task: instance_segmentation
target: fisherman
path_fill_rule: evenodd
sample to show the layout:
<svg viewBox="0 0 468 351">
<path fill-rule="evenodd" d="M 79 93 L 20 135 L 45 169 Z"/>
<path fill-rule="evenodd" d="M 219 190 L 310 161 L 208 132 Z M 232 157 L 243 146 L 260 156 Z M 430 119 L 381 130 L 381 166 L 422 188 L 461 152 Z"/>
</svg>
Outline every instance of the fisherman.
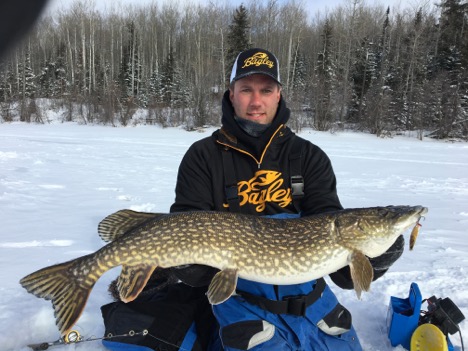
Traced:
<svg viewBox="0 0 468 351">
<path fill-rule="evenodd" d="M 222 100 L 222 127 L 210 136 L 194 143 L 185 154 L 179 168 L 176 187 L 176 197 L 170 211 L 175 212 L 206 210 L 211 211 L 227 211 L 280 218 L 292 218 L 343 209 L 337 194 L 335 175 L 329 158 L 319 147 L 295 135 L 287 126 L 291 113 L 283 99 L 278 60 L 271 52 L 257 47 L 240 53 L 234 63 L 230 79 L 230 85 Z M 160 322 L 152 322 L 150 332 L 158 336 L 157 342 L 150 345 L 154 350 L 265 350 L 358 351 L 362 349 L 352 323 L 350 312 L 341 305 L 323 278 L 302 284 L 278 286 L 253 282 L 242 279 L 238 280 L 236 294 L 224 302 L 211 308 L 205 295 L 209 284 L 217 269 L 199 264 L 173 268 L 169 278 L 163 276 L 157 283 L 150 281 L 146 289 L 135 301 L 140 306 L 120 319 L 139 319 L 138 313 L 146 309 Z M 374 270 L 374 280 L 382 276 L 403 253 L 404 239 L 402 235 L 385 254 L 370 260 Z M 354 288 L 348 266 L 330 275 L 331 280 L 338 286 L 345 289 Z M 116 313 L 103 313 L 106 325 L 118 324 Z M 151 307 L 144 307 L 147 300 L 153 301 Z M 157 289 L 162 280 L 165 289 Z M 120 308 L 133 307 L 132 302 Z M 153 296 L 152 289 L 159 290 Z"/>
<path fill-rule="evenodd" d="M 329 158 L 319 147 L 297 136 L 286 126 L 291 114 L 283 98 L 278 59 L 271 52 L 257 47 L 240 53 L 234 63 L 230 79 L 230 86 L 222 100 L 222 127 L 211 136 L 194 143 L 185 154 L 178 172 L 175 203 L 171 206 L 171 212 L 202 210 L 228 211 L 282 218 L 304 216 L 343 209 L 337 194 L 335 175 Z M 220 328 L 219 333 L 224 350 L 362 350 L 351 322 L 351 315 L 338 301 L 323 279 L 291 286 L 275 286 L 238 279 L 237 294 L 222 304 L 213 306 L 213 311 Z M 190 266 L 183 268 L 174 269 L 174 273 L 183 283 L 178 286 L 183 290 L 186 284 L 192 286 L 207 286 L 216 270 L 203 266 Z M 370 260 L 374 269 L 374 280 L 382 276 L 403 253 L 404 239 L 402 235 L 384 255 Z M 333 282 L 340 287 L 346 289 L 353 289 L 349 266 L 329 275 Z"/>
</svg>

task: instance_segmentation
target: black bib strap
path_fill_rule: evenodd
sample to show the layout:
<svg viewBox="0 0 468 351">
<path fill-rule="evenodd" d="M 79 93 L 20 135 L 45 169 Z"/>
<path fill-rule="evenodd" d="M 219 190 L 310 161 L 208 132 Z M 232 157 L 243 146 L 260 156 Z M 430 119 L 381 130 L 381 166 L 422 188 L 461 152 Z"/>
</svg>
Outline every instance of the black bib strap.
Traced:
<svg viewBox="0 0 468 351">
<path fill-rule="evenodd" d="M 326 281 L 322 278 L 316 280 L 316 283 L 313 290 L 309 293 L 310 294 L 285 297 L 281 301 L 275 300 L 271 300 L 266 298 L 242 291 L 237 291 L 235 292 L 248 302 L 274 314 L 288 314 L 298 316 L 305 316 L 306 309 L 321 297 L 326 285 Z"/>
<path fill-rule="evenodd" d="M 221 149 L 222 156 L 223 168 L 224 176 L 224 187 L 226 200 L 229 206 L 229 212 L 240 212 L 240 205 L 238 193 L 238 189 L 237 180 L 232 151 L 227 148 Z"/>
<path fill-rule="evenodd" d="M 303 143 L 302 139 L 296 136 L 294 136 L 291 152 L 289 156 L 289 165 L 291 194 L 292 198 L 293 205 L 299 214 L 301 210 L 301 202 L 304 196 L 304 179 L 302 175 L 302 167 L 301 163 Z"/>
</svg>

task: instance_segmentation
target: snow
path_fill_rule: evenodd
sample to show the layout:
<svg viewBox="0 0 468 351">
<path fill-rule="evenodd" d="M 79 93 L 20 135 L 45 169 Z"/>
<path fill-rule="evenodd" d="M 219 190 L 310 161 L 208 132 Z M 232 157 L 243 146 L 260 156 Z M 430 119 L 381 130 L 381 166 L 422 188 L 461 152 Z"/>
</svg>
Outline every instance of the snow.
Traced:
<svg viewBox="0 0 468 351">
<path fill-rule="evenodd" d="M 98 222 L 112 212 L 125 208 L 141 211 L 167 212 L 174 198 L 175 182 L 178 166 L 184 153 L 193 142 L 211 134 L 212 128 L 201 132 L 187 132 L 181 129 L 142 126 L 122 128 L 68 124 L 33 125 L 15 123 L 0 125 L 0 221 L 1 225 L 0 248 L 0 344 L 3 350 L 28 350 L 25 344 L 56 340 L 59 336 L 50 302 L 29 294 L 17 283 L 23 276 L 48 265 L 66 261 L 95 251 L 103 245 L 96 231 Z M 379 139 L 374 136 L 349 132 L 331 134 L 305 130 L 300 134 L 325 150 L 331 158 L 337 177 L 339 195 L 345 208 L 396 205 L 423 205 L 429 208 L 414 250 L 407 250 L 384 277 L 373 283 L 371 291 L 358 300 L 354 292 L 339 289 L 327 278 L 342 304 L 352 311 L 355 327 L 365 351 L 403 351 L 402 347 L 391 348 L 387 335 L 386 317 L 390 296 L 407 297 L 411 282 L 417 282 L 424 297 L 450 297 L 468 317 L 468 244 L 465 236 L 468 223 L 468 147 L 466 143 L 452 143 L 399 136 L 391 139 Z M 104 330 L 99 307 L 111 301 L 106 289 L 108 284 L 120 271 L 116 268 L 106 273 L 98 282 L 91 294 L 86 308 L 76 327 L 86 338 L 103 336 Z M 91 341 L 71 346 L 58 346 L 54 350 L 105 350 L 99 341 Z M 450 337 L 454 345 L 460 347 L 460 337 L 456 334 Z M 465 321 L 460 324 L 463 335 L 468 335 L 468 325 Z"/>
</svg>

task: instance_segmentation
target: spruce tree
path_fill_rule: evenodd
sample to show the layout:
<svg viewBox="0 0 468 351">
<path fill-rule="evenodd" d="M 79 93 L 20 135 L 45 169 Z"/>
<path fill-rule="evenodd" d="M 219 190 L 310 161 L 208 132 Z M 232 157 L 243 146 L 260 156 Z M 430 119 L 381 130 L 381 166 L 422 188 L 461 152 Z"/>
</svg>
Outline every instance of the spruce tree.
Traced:
<svg viewBox="0 0 468 351">
<path fill-rule="evenodd" d="M 229 26 L 229 31 L 227 37 L 227 52 L 226 59 L 227 67 L 231 68 L 238 54 L 242 51 L 249 49 L 251 45 L 249 38 L 249 31 L 250 29 L 248 12 L 246 8 L 241 4 L 235 11 L 232 22 Z M 230 72 L 227 72 L 229 76 Z M 227 79 L 229 79 L 228 75 Z"/>
<path fill-rule="evenodd" d="M 440 28 L 440 38 L 438 42 L 438 50 L 437 57 L 440 68 L 449 71 L 457 70 L 459 66 L 468 67 L 468 40 L 466 18 L 468 15 L 468 3 L 464 3 L 460 0 L 445 0 L 439 5 L 441 9 Z"/>
<path fill-rule="evenodd" d="M 370 47 L 371 50 L 368 56 L 368 74 L 370 78 L 370 84 L 365 96 L 366 104 L 361 106 L 361 110 L 362 122 L 367 130 L 376 135 L 381 136 L 389 132 L 389 130 L 393 129 L 389 109 L 393 91 L 388 84 L 389 62 L 390 23 L 389 18 L 390 8 L 388 7 L 386 12 L 386 16 L 382 27 L 382 31 L 377 44 Z"/>
<path fill-rule="evenodd" d="M 298 49 L 296 55 L 292 58 L 293 62 L 291 64 L 291 74 L 292 80 L 290 94 L 291 99 L 298 101 L 304 102 L 303 96 L 306 90 L 307 82 L 307 65 L 306 58 L 302 50 Z"/>
<path fill-rule="evenodd" d="M 468 113 L 468 71 L 468 37 L 466 34 L 466 19 L 468 15 L 468 4 L 460 0 L 445 0 L 439 5 L 441 8 L 441 15 L 439 27 L 440 35 L 438 42 L 436 61 L 436 67 L 438 72 L 436 76 L 436 84 L 438 84 L 441 104 L 440 112 L 436 116 L 437 129 L 433 135 L 440 138 L 453 137 L 467 137 L 468 133 L 468 123 L 466 122 Z"/>
<path fill-rule="evenodd" d="M 68 79 L 67 65 L 65 57 L 65 48 L 63 47 L 59 50 L 59 54 L 55 60 L 54 73 L 54 78 L 55 78 L 52 91 L 52 96 L 57 97 L 62 97 L 68 90 L 70 85 Z"/>
<path fill-rule="evenodd" d="M 350 122 L 362 122 L 362 118 L 366 104 L 366 95 L 371 86 L 372 82 L 375 80 L 377 63 L 375 53 L 375 43 L 366 36 L 361 42 L 361 45 L 356 49 L 352 77 L 353 87 L 353 95 L 350 103 L 351 105 L 349 111 L 348 118 Z"/>
<path fill-rule="evenodd" d="M 175 60 L 173 52 L 169 52 L 166 59 L 163 64 L 160 82 L 160 95 L 163 103 L 167 106 L 172 106 L 173 99 L 175 95 L 175 90 L 176 86 L 175 81 L 175 73 L 176 69 L 175 64 Z"/>
<path fill-rule="evenodd" d="M 122 86 L 124 87 L 124 96 L 133 98 L 138 96 L 140 81 L 141 69 L 141 65 L 139 57 L 139 51 L 138 42 L 139 44 L 138 33 L 133 20 L 127 24 L 128 34 L 128 39 L 123 58 L 120 77 Z"/>
<path fill-rule="evenodd" d="M 335 78 L 336 78 L 336 69 L 333 60 L 333 44 L 332 40 L 333 32 L 333 28 L 328 18 L 325 22 L 321 36 L 322 40 L 322 48 L 318 55 L 317 63 L 317 67 L 315 71 L 314 88 L 314 92 L 313 97 L 314 101 L 314 127 L 318 130 L 328 130 L 333 122 L 332 105 L 332 96 Z"/>
<path fill-rule="evenodd" d="M 28 50 L 25 54 L 24 60 L 20 67 L 20 81 L 22 93 L 23 98 L 33 98 L 35 95 L 37 87 L 35 82 L 36 78 L 31 65 L 31 52 Z"/>
</svg>

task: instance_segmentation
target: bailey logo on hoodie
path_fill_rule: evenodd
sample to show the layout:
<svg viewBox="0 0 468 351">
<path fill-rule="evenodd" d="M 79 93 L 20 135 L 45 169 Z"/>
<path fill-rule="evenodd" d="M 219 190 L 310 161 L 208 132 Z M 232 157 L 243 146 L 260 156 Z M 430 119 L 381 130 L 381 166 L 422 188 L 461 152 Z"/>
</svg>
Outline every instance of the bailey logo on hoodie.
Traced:
<svg viewBox="0 0 468 351">
<path fill-rule="evenodd" d="M 281 207 L 287 207 L 292 202 L 291 189 L 285 186 L 281 173 L 277 171 L 265 170 L 258 170 L 250 180 L 242 181 L 238 182 L 238 193 L 240 205 L 241 206 L 249 204 L 254 205 L 257 212 L 264 212 L 267 202 L 272 202 L 277 204 Z"/>
</svg>

